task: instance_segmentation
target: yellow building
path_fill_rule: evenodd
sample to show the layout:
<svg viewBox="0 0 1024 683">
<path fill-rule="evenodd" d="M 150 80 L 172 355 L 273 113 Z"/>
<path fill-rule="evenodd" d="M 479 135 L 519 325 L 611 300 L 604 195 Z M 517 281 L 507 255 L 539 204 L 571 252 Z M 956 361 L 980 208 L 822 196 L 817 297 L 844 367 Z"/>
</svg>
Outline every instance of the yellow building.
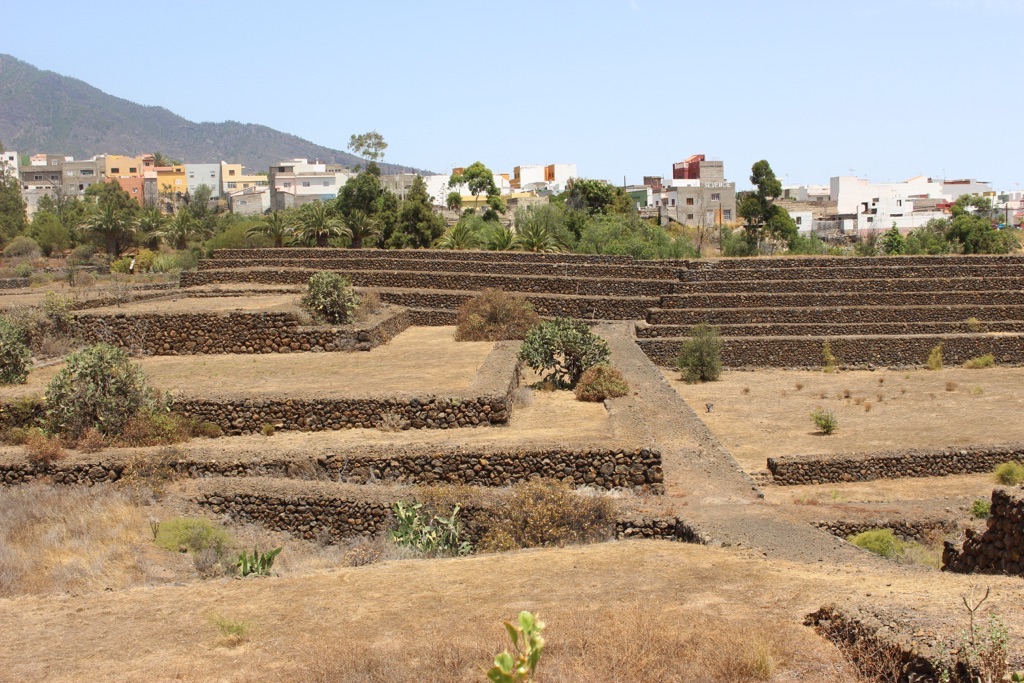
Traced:
<svg viewBox="0 0 1024 683">
<path fill-rule="evenodd" d="M 135 157 L 131 157 L 120 155 L 107 155 L 105 158 L 105 173 L 107 178 L 130 178 L 143 177 L 145 171 L 154 169 L 155 167 L 153 155 L 148 154 Z"/>
<path fill-rule="evenodd" d="M 155 169 L 157 176 L 157 189 L 159 194 L 168 199 L 175 199 L 180 195 L 184 195 L 187 191 L 187 181 L 185 167 L 182 165 L 174 165 L 176 166 L 156 167 Z"/>
<path fill-rule="evenodd" d="M 253 187 L 268 185 L 268 175 L 245 174 L 243 165 L 224 162 L 222 160 L 221 165 L 221 180 L 222 186 L 221 190 L 222 196 L 226 196 L 233 192 Z"/>
</svg>

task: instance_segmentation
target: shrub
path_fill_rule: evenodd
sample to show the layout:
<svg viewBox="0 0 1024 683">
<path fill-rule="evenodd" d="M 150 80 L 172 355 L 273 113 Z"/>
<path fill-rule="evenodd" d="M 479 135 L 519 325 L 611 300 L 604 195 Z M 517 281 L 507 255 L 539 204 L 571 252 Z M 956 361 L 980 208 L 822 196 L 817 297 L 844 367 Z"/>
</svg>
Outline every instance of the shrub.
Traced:
<svg viewBox="0 0 1024 683">
<path fill-rule="evenodd" d="M 972 316 L 966 319 L 966 323 L 970 331 L 976 333 L 981 333 L 985 332 L 985 327 L 978 318 Z"/>
<path fill-rule="evenodd" d="M 63 458 L 66 454 L 58 437 L 48 435 L 38 428 L 28 429 L 24 445 L 25 451 L 29 461 L 34 463 L 47 464 Z"/>
<path fill-rule="evenodd" d="M 124 257 L 113 261 L 110 265 L 110 272 L 115 273 L 128 274 L 131 266 L 132 259 L 129 257 Z"/>
<path fill-rule="evenodd" d="M 259 552 L 258 547 L 254 546 L 251 556 L 244 549 L 240 554 L 236 562 L 236 567 L 241 577 L 254 576 L 268 576 L 273 565 L 276 557 L 283 550 L 282 546 L 265 552 Z"/>
<path fill-rule="evenodd" d="M 383 310 L 384 304 L 377 290 L 371 289 L 362 293 L 359 297 L 359 304 L 354 314 L 355 321 L 364 321 Z"/>
<path fill-rule="evenodd" d="M 597 541 L 610 538 L 614 527 L 614 508 L 606 497 L 583 495 L 572 490 L 567 484 L 552 479 L 535 479 L 514 485 L 507 502 L 492 514 L 490 527 L 481 541 L 481 546 L 489 550 L 501 550 Z"/>
<path fill-rule="evenodd" d="M 359 298 L 352 288 L 348 278 L 338 273 L 325 271 L 315 273 L 310 277 L 306 292 L 301 301 L 302 306 L 319 318 L 331 324 L 346 324 L 352 322 L 353 315 L 359 303 Z"/>
<path fill-rule="evenodd" d="M 5 444 L 12 445 L 21 445 L 25 444 L 28 438 L 28 430 L 20 427 L 11 427 L 3 433 L 2 439 Z"/>
<path fill-rule="evenodd" d="M 817 409 L 811 413 L 811 417 L 815 425 L 823 434 L 828 435 L 832 434 L 839 427 L 838 420 L 832 411 L 824 409 Z"/>
<path fill-rule="evenodd" d="M 23 257 L 36 258 L 41 255 L 41 249 L 37 242 L 31 238 L 23 235 L 19 235 L 12 240 L 4 249 L 4 256 L 10 258 L 19 258 Z"/>
<path fill-rule="evenodd" d="M 25 342 L 25 337 L 21 329 L 17 328 L 7 317 L 0 317 L 0 384 L 22 384 L 27 382 L 30 352 Z"/>
<path fill-rule="evenodd" d="M 89 428 L 95 428 L 108 437 L 120 434 L 127 423 L 144 409 L 153 406 L 155 395 L 146 385 L 145 377 L 140 367 L 131 361 L 124 350 L 101 343 L 68 356 L 65 365 L 50 382 L 46 390 L 47 420 L 52 431 L 76 439 Z"/>
<path fill-rule="evenodd" d="M 952 392 L 956 391 L 959 386 L 957 382 L 953 381 L 947 381 L 945 384 L 945 390 L 948 392 Z"/>
<path fill-rule="evenodd" d="M 462 522 L 458 517 L 461 508 L 457 503 L 447 516 L 435 515 L 430 520 L 422 510 L 424 503 L 416 502 L 395 501 L 392 509 L 397 521 L 397 528 L 391 531 L 389 535 L 390 540 L 397 545 L 409 548 L 429 556 L 467 555 L 473 550 L 469 542 L 462 539 L 464 530 Z"/>
<path fill-rule="evenodd" d="M 151 269 L 157 255 L 156 253 L 146 248 L 142 248 L 138 252 L 135 258 L 136 260 L 136 268 L 138 272 L 149 272 Z"/>
<path fill-rule="evenodd" d="M 971 369 L 979 369 L 991 367 L 995 365 L 995 359 L 993 354 L 989 353 L 968 360 L 963 365 L 964 368 Z"/>
<path fill-rule="evenodd" d="M 903 554 L 906 545 L 901 539 L 897 538 L 891 529 L 872 529 L 853 536 L 848 537 L 848 541 L 857 546 L 868 551 L 887 558 L 894 558 Z"/>
<path fill-rule="evenodd" d="M 822 351 L 823 368 L 824 372 L 829 373 L 835 372 L 838 368 L 838 360 L 833 351 L 829 341 L 824 341 Z"/>
<path fill-rule="evenodd" d="M 540 319 L 533 307 L 524 297 L 493 289 L 485 289 L 478 295 L 464 302 L 457 311 L 455 339 L 459 341 L 494 341 L 518 339 L 524 339 L 533 326 L 537 324 Z"/>
<path fill-rule="evenodd" d="M 979 519 L 985 519 L 989 517 L 991 513 L 991 504 L 989 500 L 983 499 L 977 499 L 972 503 L 971 510 L 972 516 Z"/>
<path fill-rule="evenodd" d="M 518 616 L 518 623 L 503 622 L 512 644 L 512 653 L 506 650 L 495 657 L 493 667 L 487 671 L 487 678 L 494 683 L 529 683 L 533 678 L 545 644 L 541 633 L 546 625 L 528 611 L 521 611 Z"/>
<path fill-rule="evenodd" d="M 268 437 L 274 436 L 275 432 L 275 428 L 274 424 L 270 423 L 264 423 L 261 427 L 261 435 Z"/>
<path fill-rule="evenodd" d="M 159 523 L 155 541 L 157 546 L 173 552 L 196 552 L 209 549 L 222 550 L 230 543 L 230 537 L 226 530 L 213 524 L 210 520 L 203 518 L 177 518 Z"/>
<path fill-rule="evenodd" d="M 629 394 L 630 387 L 619 371 L 607 365 L 598 365 L 585 371 L 575 389 L 575 395 L 578 401 L 598 402 L 610 398 L 625 396 Z"/>
<path fill-rule="evenodd" d="M 63 295 L 53 290 L 50 290 L 45 293 L 42 308 L 43 312 L 57 330 L 62 333 L 68 333 L 73 319 L 74 302 L 71 297 Z"/>
<path fill-rule="evenodd" d="M 80 266 L 90 264 L 96 252 L 95 247 L 90 244 L 83 244 L 73 249 L 67 260 L 69 265 Z"/>
<path fill-rule="evenodd" d="M 559 388 L 574 388 L 586 370 L 597 365 L 607 363 L 610 353 L 607 343 L 591 331 L 586 323 L 562 318 L 557 318 L 551 321 L 541 322 L 530 330 L 520 349 L 519 358 L 531 368 L 542 373 L 542 381 L 549 381 Z"/>
<path fill-rule="evenodd" d="M 192 430 L 192 436 L 197 437 L 214 439 L 222 437 L 224 434 L 222 429 L 218 424 L 208 421 L 194 423 Z"/>
<path fill-rule="evenodd" d="M 998 483 L 1004 485 L 1013 486 L 1024 482 L 1024 465 L 1013 461 L 1000 464 L 995 468 L 994 473 L 995 478 Z"/>
<path fill-rule="evenodd" d="M 22 263 L 15 267 L 15 274 L 20 277 L 25 278 L 30 278 L 34 274 L 34 270 L 33 266 L 29 263 Z"/>
<path fill-rule="evenodd" d="M 210 622 L 216 627 L 228 646 L 233 647 L 241 644 L 247 641 L 252 628 L 251 622 L 244 620 L 231 619 L 218 614 L 210 615 Z"/>
<path fill-rule="evenodd" d="M 98 452 L 104 449 L 107 445 L 106 439 L 98 430 L 91 428 L 80 437 L 75 445 L 76 449 L 84 453 L 91 453 Z"/>
<path fill-rule="evenodd" d="M 691 383 L 717 380 L 721 373 L 721 341 L 716 327 L 700 324 L 690 328 L 690 338 L 682 344 L 676 363 L 686 382 Z"/>
<path fill-rule="evenodd" d="M 188 440 L 193 434 L 195 428 L 189 419 L 158 406 L 147 406 L 125 421 L 117 434 L 113 435 L 114 445 L 126 447 L 142 447 L 180 443 Z"/>
<path fill-rule="evenodd" d="M 928 369 L 936 371 L 943 368 L 943 360 L 942 344 L 940 343 L 933 348 L 930 352 L 926 364 Z"/>
<path fill-rule="evenodd" d="M 195 270 L 197 266 L 199 257 L 197 252 L 193 250 L 177 251 L 170 253 L 166 253 L 156 254 L 150 266 L 150 271 L 154 273 L 162 273 L 191 270 Z"/>
</svg>

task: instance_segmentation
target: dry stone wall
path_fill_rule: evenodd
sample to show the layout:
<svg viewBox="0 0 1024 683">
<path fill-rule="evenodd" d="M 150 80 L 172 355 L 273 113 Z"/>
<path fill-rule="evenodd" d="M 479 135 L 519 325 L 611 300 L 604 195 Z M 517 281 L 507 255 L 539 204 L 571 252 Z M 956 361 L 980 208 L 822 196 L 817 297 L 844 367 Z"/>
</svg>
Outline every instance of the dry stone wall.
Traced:
<svg viewBox="0 0 1024 683">
<path fill-rule="evenodd" d="M 538 314 L 545 317 L 567 317 L 583 320 L 631 320 L 643 318 L 649 307 L 657 303 L 657 298 L 538 295 L 527 295 L 526 298 L 533 306 Z M 378 293 L 385 302 L 414 309 L 455 310 L 474 295 L 470 294 L 428 291 L 400 290 L 383 290 Z"/>
<path fill-rule="evenodd" d="M 199 313 L 177 314 L 146 313 L 112 314 L 79 313 L 74 316 L 74 334 L 85 343 L 105 342 L 146 355 L 236 354 L 368 350 L 387 342 L 411 324 L 408 312 L 401 310 L 377 317 L 367 323 L 334 327 L 324 326 L 299 326 L 296 316 L 290 313 L 264 313 L 234 312 L 224 315 Z"/>
<path fill-rule="evenodd" d="M 800 267 L 783 267 L 767 269 L 726 269 L 718 268 L 691 270 L 683 270 L 681 277 L 687 282 L 727 282 L 746 281 L 753 287 L 753 281 L 802 280 L 816 281 L 822 287 L 835 288 L 836 283 L 870 278 L 889 279 L 1001 277 L 1010 276 L 1019 277 L 1024 265 L 1019 263 L 1002 263 L 996 260 L 976 262 L 968 261 L 952 265 L 923 265 L 888 266 L 879 261 L 874 262 L 879 265 L 853 266 L 820 266 L 804 264 Z"/>
<path fill-rule="evenodd" d="M 1015 332 L 1024 332 L 1024 320 L 982 323 L 952 322 L 945 323 L 925 322 L 845 323 L 826 324 L 808 323 L 783 324 L 717 325 L 719 334 L 724 337 L 767 336 L 771 337 L 788 336 L 816 336 L 827 337 L 834 336 L 867 335 L 871 336 L 886 335 L 898 336 L 913 334 L 965 334 Z M 665 326 L 650 326 L 641 324 L 636 327 L 636 337 L 641 338 L 668 338 L 689 336 L 692 326 L 683 325 Z"/>
<path fill-rule="evenodd" d="M 29 288 L 30 284 L 28 278 L 2 278 L 0 281 L 0 290 Z"/>
<path fill-rule="evenodd" d="M 672 291 L 675 282 L 661 280 L 568 277 L 552 277 L 528 275 L 495 275 L 480 273 L 437 273 L 410 271 L 348 271 L 347 275 L 354 286 L 362 287 L 426 289 L 476 291 L 491 288 L 524 293 L 547 293 L 573 295 L 656 296 Z M 305 284 L 317 270 L 297 269 L 257 269 L 207 270 L 181 273 L 181 287 L 231 283 L 282 284 Z"/>
<path fill-rule="evenodd" d="M 932 348 L 941 343 L 946 364 L 959 364 L 983 354 L 992 353 L 999 364 L 1017 365 L 1024 359 L 1024 336 L 970 335 L 937 335 L 854 337 L 744 337 L 722 338 L 722 363 L 727 367 L 821 367 L 823 343 L 828 340 L 842 367 L 858 367 L 923 366 Z M 672 366 L 678 356 L 681 339 L 638 339 L 639 346 L 657 365 Z"/>
<path fill-rule="evenodd" d="M 603 264 L 632 264 L 636 262 L 631 256 L 611 255 L 598 255 L 469 250 L 365 249 L 315 248 L 301 248 L 223 249 L 214 251 L 213 259 L 274 259 L 285 258 L 314 260 L 347 257 L 390 259 L 474 261 L 517 263 L 580 263 Z M 671 267 L 684 262 L 670 261 L 666 263 Z M 646 262 L 656 266 L 660 262 Z"/>
<path fill-rule="evenodd" d="M 1015 321 L 1024 320 L 1024 306 L 959 305 L 951 306 L 916 306 L 894 307 L 853 305 L 838 307 L 800 307 L 716 309 L 698 308 L 656 309 L 648 313 L 647 320 L 650 324 L 663 325 L 694 325 L 702 322 L 714 325 L 731 325 L 785 323 L 830 324 L 903 322 L 963 322 L 972 317 L 977 318 L 983 325 L 990 321 Z"/>
<path fill-rule="evenodd" d="M 1024 305 L 1024 290 L 954 292 L 940 290 L 921 292 L 864 292 L 848 291 L 793 293 L 768 293 L 761 291 L 744 293 L 675 295 L 669 294 L 662 297 L 661 308 L 791 308 L 884 306 L 891 307 L 914 306 L 947 306 L 988 305 L 1019 306 Z"/>
<path fill-rule="evenodd" d="M 923 542 L 933 537 L 935 533 L 948 533 L 958 530 L 957 520 L 936 518 L 932 519 L 903 519 L 881 518 L 870 520 L 836 520 L 816 522 L 815 526 L 835 536 L 845 539 L 867 531 L 882 529 L 892 530 L 895 535 L 905 540 Z"/>
<path fill-rule="evenodd" d="M 893 273 L 888 279 L 858 279 L 828 280 L 816 279 L 828 274 L 815 275 L 815 279 L 740 281 L 698 281 L 674 284 L 674 292 L 678 294 L 720 294 L 756 292 L 766 294 L 817 293 L 827 290 L 838 292 L 875 293 L 963 292 L 1024 290 L 1024 277 L 1007 277 L 1004 270 L 997 276 L 986 277 L 918 278 L 902 277 Z"/>
<path fill-rule="evenodd" d="M 809 268 L 822 269 L 842 267 L 851 268 L 888 266 L 893 267 L 950 267 L 980 265 L 998 265 L 1003 267 L 1024 266 L 1024 255 L 951 255 L 919 256 L 849 257 L 763 257 L 694 261 L 687 262 L 685 266 L 691 271 L 708 271 L 717 274 L 729 270 L 773 270 L 791 268 Z"/>
<path fill-rule="evenodd" d="M 990 514 L 985 532 L 967 528 L 962 546 L 958 548 L 947 541 L 943 554 L 943 570 L 966 573 L 1005 574 L 1024 576 L 1024 486 L 1014 489 L 997 489 L 992 492 Z"/>
<path fill-rule="evenodd" d="M 999 464 L 1009 461 L 1024 462 L 1024 443 L 1011 445 L 967 446 L 942 449 L 907 449 L 883 452 L 847 454 L 828 456 L 784 456 L 767 458 L 767 466 L 776 485 L 811 485 L 912 477 L 925 477 L 990 472 Z"/>
<path fill-rule="evenodd" d="M 705 545 L 709 542 L 705 535 L 687 522 L 676 517 L 658 518 L 629 516 L 616 520 L 615 529 L 615 537 L 621 539 L 630 539 L 637 538 L 659 540 L 666 540 Z"/>
</svg>

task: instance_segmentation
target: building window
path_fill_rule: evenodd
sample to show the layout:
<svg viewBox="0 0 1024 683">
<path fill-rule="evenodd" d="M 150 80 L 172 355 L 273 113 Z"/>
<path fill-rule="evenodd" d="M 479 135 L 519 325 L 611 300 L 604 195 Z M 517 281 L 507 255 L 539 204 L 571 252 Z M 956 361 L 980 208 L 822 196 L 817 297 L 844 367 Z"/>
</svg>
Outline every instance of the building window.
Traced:
<svg viewBox="0 0 1024 683">
<path fill-rule="evenodd" d="M 111 174 L 116 174 L 120 173 L 120 172 L 119 168 L 111 168 Z M 133 171 L 135 170 L 133 169 L 132 169 Z"/>
<path fill-rule="evenodd" d="M 192 179 L 196 178 L 195 177 L 194 171 L 189 173 L 189 178 Z"/>
<path fill-rule="evenodd" d="M 310 187 L 310 182 L 308 181 L 303 181 L 302 184 L 303 187 Z"/>
<path fill-rule="evenodd" d="M 324 188 L 325 187 L 329 186 L 329 182 L 328 180 L 324 180 L 322 184 L 323 184 Z"/>
<path fill-rule="evenodd" d="M 290 188 L 291 186 L 291 182 L 287 182 L 287 181 L 282 185 L 286 188 Z"/>
<path fill-rule="evenodd" d="M 797 226 L 802 225 L 802 217 L 796 217 L 795 221 L 796 221 Z"/>
<path fill-rule="evenodd" d="M 90 169 L 82 169 L 81 171 L 81 175 L 86 176 L 90 176 L 94 175 L 94 171 Z"/>
<path fill-rule="evenodd" d="M 670 206 L 675 206 L 676 201 L 674 198 L 670 200 Z"/>
<path fill-rule="evenodd" d="M 873 221 L 873 217 L 870 216 L 866 218 L 868 223 L 872 223 Z"/>
<path fill-rule="evenodd" d="M 693 206 L 694 204 L 694 198 L 690 197 L 688 197 L 685 202 L 687 206 Z"/>
<path fill-rule="evenodd" d="M 56 166 L 60 164 L 59 163 L 57 160 L 52 160 L 51 163 L 52 166 Z"/>
<path fill-rule="evenodd" d="M 686 214 L 686 220 L 691 221 L 694 219 L 694 214 Z"/>
<path fill-rule="evenodd" d="M 34 180 L 39 181 L 43 180 L 43 177 L 44 176 L 36 174 L 38 175 L 34 175 Z"/>
<path fill-rule="evenodd" d="M 138 192 L 138 188 L 132 188 L 132 192 L 133 194 L 137 194 Z"/>
<path fill-rule="evenodd" d="M 234 169 L 230 169 L 229 172 L 229 176 L 233 176 L 235 175 L 235 171 Z"/>
<path fill-rule="evenodd" d="M 230 189 L 235 189 L 237 184 L 234 182 L 228 182 L 227 184 L 227 188 Z"/>
<path fill-rule="evenodd" d="M 711 201 L 721 201 L 720 198 L 720 194 L 718 193 L 712 193 L 711 196 Z"/>
<path fill-rule="evenodd" d="M 731 219 L 731 209 L 724 209 L 723 212 L 723 220 L 728 221 L 732 220 Z"/>
<path fill-rule="evenodd" d="M 51 175 L 50 178 L 51 181 L 55 181 L 59 180 L 59 176 L 57 175 Z"/>
<path fill-rule="evenodd" d="M 137 167 L 130 167 L 129 169 L 129 173 L 137 173 Z"/>
</svg>

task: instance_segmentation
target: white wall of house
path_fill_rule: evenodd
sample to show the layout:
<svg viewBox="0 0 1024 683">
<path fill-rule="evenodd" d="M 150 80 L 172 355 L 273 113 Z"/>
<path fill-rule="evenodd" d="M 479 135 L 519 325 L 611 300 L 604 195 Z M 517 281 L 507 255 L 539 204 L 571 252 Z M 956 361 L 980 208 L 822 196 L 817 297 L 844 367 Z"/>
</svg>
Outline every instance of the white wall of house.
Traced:
<svg viewBox="0 0 1024 683">
<path fill-rule="evenodd" d="M 234 213 L 242 215 L 260 215 L 267 211 L 270 207 L 270 192 L 269 187 L 251 187 L 246 189 L 231 193 L 229 197 L 230 210 Z"/>
<path fill-rule="evenodd" d="M 215 163 L 207 164 L 185 164 L 185 168 L 187 185 L 187 191 L 193 195 L 200 185 L 207 185 L 212 191 L 211 198 L 219 198 L 221 194 L 221 163 Z"/>
<path fill-rule="evenodd" d="M 790 217 L 796 222 L 798 233 L 802 235 L 807 235 L 811 233 L 813 228 L 813 213 L 810 211 L 794 211 L 790 213 Z"/>
</svg>

